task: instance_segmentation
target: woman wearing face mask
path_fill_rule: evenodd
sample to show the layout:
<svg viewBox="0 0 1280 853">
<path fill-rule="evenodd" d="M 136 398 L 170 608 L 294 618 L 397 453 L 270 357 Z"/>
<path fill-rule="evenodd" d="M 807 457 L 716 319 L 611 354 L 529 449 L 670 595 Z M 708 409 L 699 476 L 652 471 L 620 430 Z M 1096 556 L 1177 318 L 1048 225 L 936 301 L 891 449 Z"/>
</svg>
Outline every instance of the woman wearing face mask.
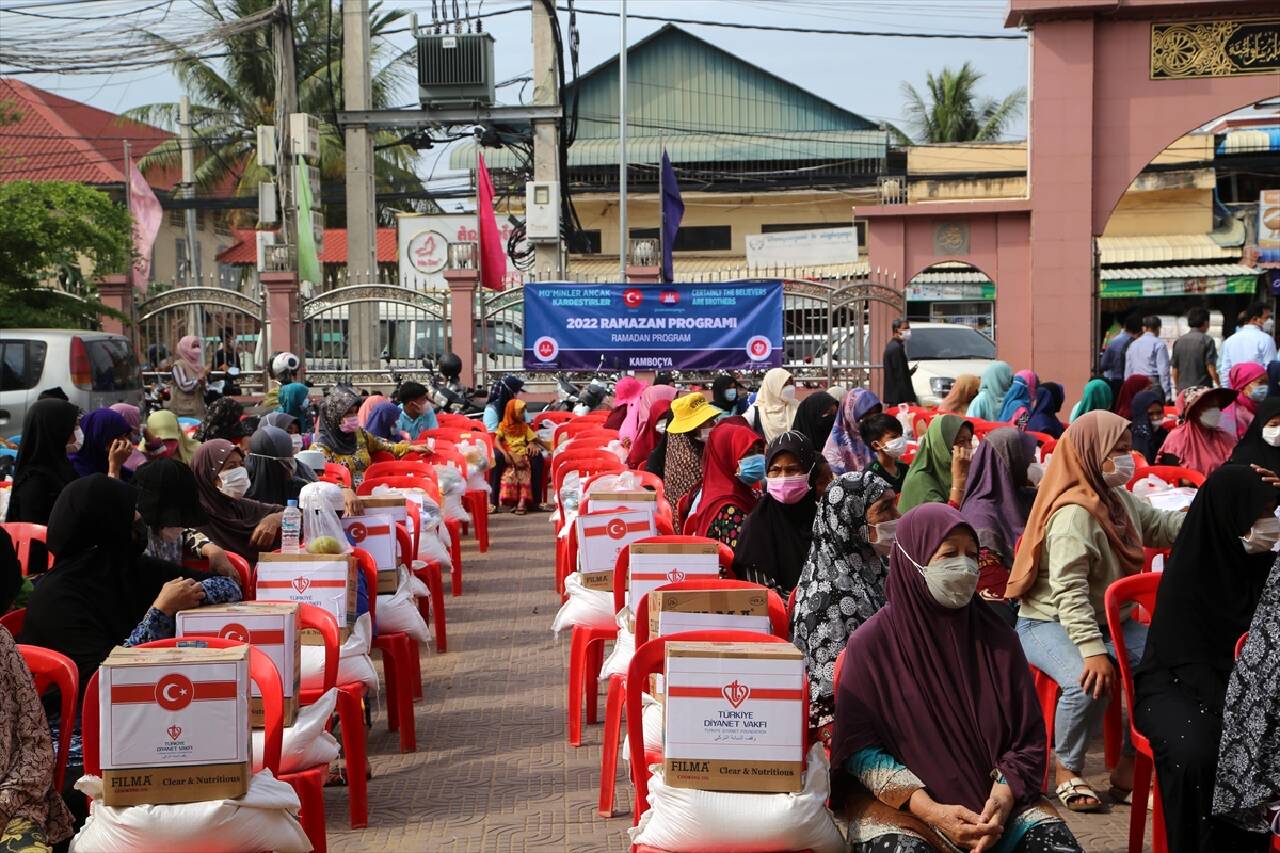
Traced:
<svg viewBox="0 0 1280 853">
<path fill-rule="evenodd" d="M 825 448 L 841 404 L 827 391 L 816 391 L 799 403 L 791 430 L 805 434 L 815 451 L 820 453 Z"/>
<path fill-rule="evenodd" d="M 172 380 L 170 387 L 171 397 L 168 409 L 176 416 L 202 418 L 206 415 L 205 393 L 207 378 L 207 372 L 203 360 L 203 349 L 200 339 L 195 336 L 189 335 L 180 339 L 177 345 L 178 358 L 174 360 L 171 372 Z"/>
<path fill-rule="evenodd" d="M 1233 451 L 1229 461 L 1234 464 L 1256 465 L 1272 471 L 1280 471 L 1280 397 L 1272 397 L 1265 400 L 1260 404 L 1253 420 L 1242 438 Z"/>
<path fill-rule="evenodd" d="M 209 521 L 198 499 L 196 481 L 189 467 L 173 459 L 158 458 L 140 467 L 131 483 L 139 490 L 137 508 L 147 529 L 147 542 L 144 552 L 146 556 L 180 565 L 187 558 L 208 560 L 211 573 L 238 581 L 238 574 L 226 556 L 226 552 L 197 529 Z"/>
<path fill-rule="evenodd" d="M 378 451 L 392 453 L 397 459 L 412 450 L 428 456 L 431 450 L 425 445 L 413 445 L 407 442 L 392 443 L 379 438 L 359 426 L 358 417 L 360 398 L 352 389 L 339 387 L 334 389 L 323 401 L 320 408 L 316 449 L 321 450 L 327 461 L 342 465 L 349 469 L 356 484 L 362 479 L 364 470 L 371 464 L 370 453 Z"/>
<path fill-rule="evenodd" d="M 656 428 L 660 417 L 670 410 L 670 401 L 675 398 L 676 390 L 673 386 L 663 385 L 652 385 L 642 391 L 637 404 L 637 436 L 630 448 L 626 462 L 628 466 L 634 469 L 645 463 L 665 434 L 665 425 L 660 433 Z"/>
<path fill-rule="evenodd" d="M 298 382 L 291 382 L 281 387 L 278 394 L 278 405 L 276 411 L 291 416 L 298 421 L 300 434 L 308 434 L 312 432 L 312 425 L 309 410 L 309 390 L 306 385 Z"/>
<path fill-rule="evenodd" d="M 141 412 L 137 406 L 127 403 L 117 403 L 108 407 L 123 418 L 131 429 L 130 441 L 134 445 L 134 449 L 123 465 L 126 470 L 133 472 L 149 459 L 160 455 L 164 448 L 162 443 L 142 426 Z"/>
<path fill-rule="evenodd" d="M 957 508 L 962 503 L 973 452 L 972 445 L 974 434 L 972 425 L 958 416 L 942 415 L 932 419 L 907 472 L 899 505 L 900 511 L 904 512 L 921 504 L 931 502 L 946 502 Z"/>
<path fill-rule="evenodd" d="M 1133 416 L 1131 422 L 1131 432 L 1135 451 L 1141 453 L 1149 465 L 1154 465 L 1169 433 L 1163 426 L 1165 418 L 1162 393 L 1150 389 L 1137 394 L 1132 403 Z"/>
<path fill-rule="evenodd" d="M 190 465 L 199 446 L 200 442 L 189 436 L 181 427 L 175 415 L 171 411 L 159 410 L 149 414 L 147 421 L 147 429 L 162 445 L 157 455 L 176 459 L 184 464 Z"/>
<path fill-rule="evenodd" d="M 713 379 L 712 388 L 712 403 L 730 415 L 739 413 L 746 408 L 745 399 L 741 393 L 741 387 L 736 378 L 731 373 L 720 373 Z"/>
<path fill-rule="evenodd" d="M 653 437 L 655 441 L 653 449 L 644 463 L 644 470 L 652 473 L 665 481 L 665 471 L 667 448 L 667 431 L 673 416 L 670 407 L 670 402 L 663 401 L 657 405 L 651 418 Z"/>
<path fill-rule="evenodd" d="M 51 398 L 37 401 L 29 407 L 23 422 L 22 440 L 18 450 L 5 520 L 11 522 L 28 522 L 47 526 L 55 502 L 65 487 L 78 477 L 67 456 L 80 448 L 83 437 L 78 424 L 80 415 L 77 406 L 62 400 Z M 47 551 L 43 542 L 32 541 L 28 561 L 30 573 L 44 572 L 47 562 Z"/>
<path fill-rule="evenodd" d="M 495 433 L 506 410 L 506 404 L 523 390 L 524 381 L 513 375 L 507 374 L 500 378 L 492 387 L 483 412 L 483 422 L 486 429 L 491 433 Z M 495 492 L 497 492 L 497 484 L 495 480 Z"/>
<path fill-rule="evenodd" d="M 1236 393 L 1230 389 L 1193 388 L 1184 390 L 1179 397 L 1179 424 L 1169 432 L 1158 456 L 1160 464 L 1180 466 L 1208 475 L 1228 460 L 1236 444 L 1235 438 L 1220 428 L 1222 410 L 1230 404 Z"/>
<path fill-rule="evenodd" d="M 1014 424 L 1023 429 L 1029 419 L 1038 388 L 1038 376 L 1029 369 L 1016 373 L 1009 390 L 1006 394 L 997 421 Z"/>
<path fill-rule="evenodd" d="M 1137 729 L 1151 741 L 1155 758 L 1155 776 L 1161 792 L 1170 853 L 1201 853 L 1266 851 L 1267 839 L 1211 817 L 1225 698 L 1238 638 L 1248 630 L 1276 556 L 1270 549 L 1280 541 L 1280 521 L 1274 516 L 1278 492 L 1249 467 L 1228 464 L 1213 473 L 1196 495 L 1162 574 L 1143 659 L 1134 672 L 1134 719 Z"/>
<path fill-rule="evenodd" d="M 1267 370 L 1254 362 L 1246 362 L 1232 366 L 1229 376 L 1229 387 L 1238 392 L 1234 401 L 1224 409 L 1220 428 L 1239 439 L 1243 436 L 1254 417 L 1259 403 L 1266 399 L 1268 392 Z"/>
<path fill-rule="evenodd" d="M 717 417 L 724 413 L 720 409 L 708 403 L 701 392 L 693 392 L 673 401 L 671 405 L 672 418 L 667 425 L 665 459 L 663 469 L 664 491 L 673 508 L 678 507 L 682 499 L 697 485 L 702 469 L 703 448 Z M 680 517 L 676 520 L 682 526 L 684 518 Z"/>
<path fill-rule="evenodd" d="M 965 416 L 969 406 L 978 394 L 981 379 L 977 375 L 969 374 L 959 374 L 946 398 L 939 405 L 937 411 L 941 413 L 947 413 Z"/>
<path fill-rule="evenodd" d="M 81 418 L 79 428 L 83 437 L 81 446 L 70 455 L 71 464 L 81 477 L 95 473 L 103 473 L 115 478 L 128 480 L 131 475 L 123 466 L 133 451 L 131 440 L 132 430 L 122 416 L 108 408 L 101 408 L 88 413 Z"/>
<path fill-rule="evenodd" d="M 250 439 L 250 451 L 245 459 L 245 468 L 248 472 L 251 483 L 245 497 L 267 504 L 286 505 L 289 500 L 296 500 L 303 486 L 310 482 L 296 475 L 298 464 L 293 456 L 292 445 L 287 434 L 277 428 L 263 424 Z"/>
<path fill-rule="evenodd" d="M 765 452 L 765 494 L 746 517 L 735 551 L 734 570 L 735 577 L 768 586 L 785 599 L 796 585 L 804 562 L 812 543 L 812 529 L 817 506 L 817 496 L 813 486 L 818 474 L 817 466 L 818 456 L 809 440 L 802 432 L 790 431 L 772 441 Z"/>
<path fill-rule="evenodd" d="M 879 478 L 863 471 L 843 475 L 834 480 L 818 506 L 812 530 L 812 543 L 796 587 L 796 600 L 791 622 L 792 640 L 804 655 L 809 682 L 810 702 L 810 727 L 828 741 L 834 714 L 834 661 L 850 637 L 885 604 L 885 582 L 899 514 L 895 506 L 895 493 Z"/>
<path fill-rule="evenodd" d="M 272 548 L 277 538 L 283 513 L 283 506 L 263 503 L 245 497 L 251 484 L 250 477 L 244 466 L 242 452 L 226 440 L 216 439 L 201 445 L 191 466 L 195 478 L 199 500 L 209 520 L 200 529 L 214 543 L 247 559 L 251 564 L 255 562 L 259 551 Z"/>
<path fill-rule="evenodd" d="M 783 368 L 777 367 L 766 372 L 753 406 L 744 414 L 748 422 L 757 433 L 769 441 L 790 429 L 797 410 L 795 380 L 791 373 Z"/>
<path fill-rule="evenodd" d="M 1116 687 L 1115 647 L 1105 626 L 1104 595 L 1111 582 L 1143 570 L 1143 547 L 1170 548 L 1183 522 L 1185 513 L 1158 511 L 1123 488 L 1136 470 L 1127 420 L 1098 410 L 1082 416 L 1063 434 L 1040 485 L 1014 561 L 1005 595 L 1021 600 L 1017 629 L 1028 661 L 1058 683 L 1062 691 L 1056 707 L 1054 784 L 1061 803 L 1073 811 L 1099 810 L 1102 800 L 1083 779 L 1087 743 Z M 1126 735 L 1125 755 L 1111 775 L 1112 797 L 1124 798 L 1132 788 L 1133 752 Z M 1146 627 L 1130 619 L 1124 625 L 1124 642 L 1132 663 L 1139 661 L 1146 641 Z"/>
<path fill-rule="evenodd" d="M 883 412 L 883 406 L 877 395 L 866 389 L 856 388 L 847 393 L 835 419 L 822 452 L 836 475 L 866 469 L 875 459 L 875 454 L 862 439 L 859 426 L 864 419 Z"/>
<path fill-rule="evenodd" d="M 1158 377 L 1135 374 L 1128 377 L 1121 386 L 1116 399 L 1114 412 L 1122 417 L 1127 419 L 1132 416 L 1132 403 L 1137 394 L 1145 390 L 1153 390 L 1160 389 L 1160 393 L 1164 394 Z"/>
<path fill-rule="evenodd" d="M 302 434 L 300 424 L 297 418 L 282 412 L 276 411 L 262 416 L 259 429 L 263 425 L 271 426 L 284 431 L 290 440 L 291 453 L 296 454 L 305 448 L 306 444 L 305 438 Z"/>
<path fill-rule="evenodd" d="M 1026 426 L 1027 430 L 1045 434 L 1057 439 L 1065 429 L 1057 416 L 1065 400 L 1065 392 L 1061 384 L 1054 382 L 1044 382 L 1038 387 L 1035 398 L 1036 402 Z"/>
<path fill-rule="evenodd" d="M 979 544 L 979 593 L 1011 627 L 1016 623 L 1016 607 L 1006 599 L 1005 592 L 1015 545 L 1023 531 L 1035 497 L 1035 486 L 1043 476 L 1044 467 L 1034 461 L 1036 445 L 1034 437 L 1014 428 L 1002 428 L 991 431 L 975 452 L 966 483 L 961 513 L 977 535 Z"/>
<path fill-rule="evenodd" d="M 686 534 L 710 537 L 736 550 L 744 520 L 758 500 L 754 487 L 765 478 L 765 458 L 763 454 L 763 444 L 752 429 L 730 421 L 715 426 L 708 438 L 703 456 L 701 487 L 692 500 L 693 505 L 683 529 Z"/>
<path fill-rule="evenodd" d="M 1082 848 L 1041 792 L 1045 747 L 1040 709 L 1018 640 L 990 609 L 976 600 L 978 540 L 956 509 L 937 503 L 916 508 L 900 519 L 888 579 L 888 603 L 849 639 L 837 690 L 832 765 L 856 780 L 848 806 L 850 853 L 919 853 L 956 849 L 1010 853 L 1080 853 Z"/>
</svg>

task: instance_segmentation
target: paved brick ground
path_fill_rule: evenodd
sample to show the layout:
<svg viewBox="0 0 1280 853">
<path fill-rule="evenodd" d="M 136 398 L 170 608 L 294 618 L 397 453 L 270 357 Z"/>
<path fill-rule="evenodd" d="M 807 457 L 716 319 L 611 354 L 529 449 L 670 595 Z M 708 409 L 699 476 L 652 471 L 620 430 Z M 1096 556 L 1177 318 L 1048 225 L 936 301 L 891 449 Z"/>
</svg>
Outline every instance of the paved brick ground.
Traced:
<svg viewBox="0 0 1280 853">
<path fill-rule="evenodd" d="M 615 817 L 606 820 L 595 815 L 602 726 L 587 727 L 582 748 L 569 747 L 565 737 L 565 678 L 568 649 L 567 636 L 557 642 L 548 628 L 559 603 L 552 584 L 552 534 L 546 515 L 536 514 L 521 518 L 502 515 L 491 518 L 491 550 L 482 556 L 471 543 L 464 550 L 465 595 L 447 599 L 449 653 L 423 652 L 424 696 L 416 707 L 418 753 L 399 755 L 397 737 L 387 734 L 384 713 L 376 712 L 369 747 L 374 776 L 370 783 L 370 827 L 353 831 L 348 828 L 346 793 L 340 789 L 326 790 L 329 849 L 340 851 L 623 851 L 630 819 L 630 784 L 619 780 Z M 1128 807 L 1118 807 L 1106 815 L 1072 816 L 1071 824 L 1088 852 L 1121 853 L 1127 849 Z M 1089 779 L 1105 791 L 1105 771 L 1091 765 Z"/>
</svg>

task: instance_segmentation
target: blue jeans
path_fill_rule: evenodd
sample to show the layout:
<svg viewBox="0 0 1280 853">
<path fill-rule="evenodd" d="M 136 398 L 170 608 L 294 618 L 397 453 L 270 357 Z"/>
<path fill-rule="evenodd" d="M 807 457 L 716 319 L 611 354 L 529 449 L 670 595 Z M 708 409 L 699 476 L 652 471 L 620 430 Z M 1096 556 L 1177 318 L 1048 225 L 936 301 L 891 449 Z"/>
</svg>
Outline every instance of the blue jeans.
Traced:
<svg viewBox="0 0 1280 853">
<path fill-rule="evenodd" d="M 1018 619 L 1017 629 L 1027 661 L 1059 684 L 1061 691 L 1056 707 L 1054 751 L 1063 765 L 1074 773 L 1083 773 L 1089 737 L 1096 731 L 1111 696 L 1105 694 L 1097 699 L 1085 693 L 1079 682 L 1084 668 L 1082 655 L 1060 623 L 1022 617 Z M 1143 655 L 1148 627 L 1130 619 L 1123 624 L 1124 642 L 1131 666 L 1136 666 Z M 1123 726 L 1123 747 L 1125 756 L 1133 754 L 1128 727 Z M 1116 648 L 1104 629 L 1105 645 L 1114 664 Z"/>
</svg>

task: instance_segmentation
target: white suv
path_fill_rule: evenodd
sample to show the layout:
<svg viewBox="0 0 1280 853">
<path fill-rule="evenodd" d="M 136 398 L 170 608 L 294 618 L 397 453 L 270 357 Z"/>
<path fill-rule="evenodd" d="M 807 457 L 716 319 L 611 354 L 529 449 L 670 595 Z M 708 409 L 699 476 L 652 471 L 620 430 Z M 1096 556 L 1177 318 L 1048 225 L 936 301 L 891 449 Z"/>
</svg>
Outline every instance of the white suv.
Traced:
<svg viewBox="0 0 1280 853">
<path fill-rule="evenodd" d="M 919 405 L 928 407 L 938 405 L 950 390 L 957 376 L 968 373 L 980 376 L 995 359 L 995 345 L 991 339 L 968 326 L 946 323 L 913 323 L 909 324 L 913 335 L 906 344 L 908 361 L 915 370 L 912 379 Z M 837 341 L 834 352 L 833 367 L 852 366 L 855 344 L 851 330 Z M 879 363 L 881 353 L 876 353 L 874 360 Z"/>
</svg>

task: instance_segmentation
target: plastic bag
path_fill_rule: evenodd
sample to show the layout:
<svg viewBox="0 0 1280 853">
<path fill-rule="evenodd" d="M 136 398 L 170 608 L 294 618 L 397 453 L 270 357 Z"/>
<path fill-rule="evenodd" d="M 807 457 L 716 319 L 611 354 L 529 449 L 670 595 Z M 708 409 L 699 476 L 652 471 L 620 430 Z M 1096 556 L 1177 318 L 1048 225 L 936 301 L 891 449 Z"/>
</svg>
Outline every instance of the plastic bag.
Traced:
<svg viewBox="0 0 1280 853">
<path fill-rule="evenodd" d="M 403 632 L 408 634 L 420 644 L 428 645 L 432 642 L 429 628 L 421 616 L 416 601 L 414 584 L 420 587 L 423 595 L 430 594 L 425 585 L 405 572 L 401 576 L 399 585 L 395 593 L 390 595 L 379 595 L 377 602 L 377 614 L 379 630 L 385 632 Z"/>
<path fill-rule="evenodd" d="M 366 612 L 357 619 L 349 637 L 339 649 L 339 662 L 337 680 L 338 685 L 359 681 L 364 683 L 371 694 L 378 694 L 380 685 L 377 673 L 369 656 L 372 629 L 370 615 Z M 324 647 L 316 645 L 302 645 L 300 651 L 300 680 L 303 689 L 321 689 L 323 684 Z"/>
<path fill-rule="evenodd" d="M 635 653 L 635 635 L 630 628 L 630 611 L 624 607 L 616 616 L 615 620 L 618 627 L 617 639 L 610 654 L 603 663 L 599 677 L 601 681 L 607 682 L 612 675 L 626 676 L 628 668 Z"/>
<path fill-rule="evenodd" d="M 280 765 L 280 773 L 285 774 L 297 772 L 322 764 L 327 764 L 339 756 L 339 743 L 326 729 L 327 722 L 334 712 L 337 699 L 337 691 L 335 687 L 326 692 L 313 704 L 300 708 L 294 724 L 284 728 Z M 252 733 L 253 765 L 255 773 L 262 770 L 265 732 L 256 728 Z"/>
<path fill-rule="evenodd" d="M 434 467 L 437 473 L 439 486 L 443 501 L 442 511 L 445 518 L 457 520 L 469 524 L 472 518 L 464 507 L 462 501 L 466 491 L 466 485 L 461 474 L 453 466 L 439 465 Z"/>
<path fill-rule="evenodd" d="M 543 441 L 547 446 L 553 446 L 555 434 L 558 424 L 551 420 L 544 420 L 539 428 L 537 432 L 539 439 Z"/>
<path fill-rule="evenodd" d="M 829 766 L 824 747 L 819 742 L 809 749 L 803 791 L 796 793 L 733 793 L 669 787 L 665 784 L 661 765 L 657 765 L 649 781 L 648 808 L 628 834 L 634 844 L 679 853 L 732 850 L 738 853 L 764 853 L 768 851 L 809 849 L 818 853 L 843 853 L 847 846 L 825 803 L 829 795 Z"/>
<path fill-rule="evenodd" d="M 613 439 L 606 445 L 605 450 L 612 453 L 617 456 L 619 460 L 625 464 L 628 454 L 628 449 L 622 444 L 620 439 Z"/>
<path fill-rule="evenodd" d="M 421 529 L 417 558 L 426 562 L 437 562 L 447 571 L 453 567 L 449 549 L 449 538 L 438 504 L 421 489 L 394 488 L 380 485 L 373 489 L 372 495 L 378 497 L 402 496 L 414 502 L 419 507 L 418 520 Z"/>
<path fill-rule="evenodd" d="M 302 541 L 305 549 L 323 548 L 315 553 L 349 553 L 352 549 L 342 528 L 338 513 L 345 508 L 343 489 L 334 483 L 316 482 L 303 486 L 299 495 L 298 504 L 302 514 Z"/>
<path fill-rule="evenodd" d="M 76 782 L 75 788 L 93 798 L 87 821 L 70 843 L 70 850 L 83 853 L 164 853 L 179 850 L 195 853 L 238 853 L 267 850 L 283 853 L 306 853 L 313 848 L 299 822 L 300 800 L 291 786 L 278 780 L 268 770 L 253 774 L 246 794 L 240 798 L 171 805 L 141 805 L 126 807 L 107 807 L 100 802 L 103 788 L 100 777 L 85 775 Z"/>
<path fill-rule="evenodd" d="M 574 626 L 607 628 L 615 625 L 615 618 L 612 592 L 587 589 L 582 583 L 581 575 L 575 571 L 566 578 L 565 585 L 567 599 L 555 616 L 552 626 L 553 632 L 558 635 L 561 631 Z"/>
<path fill-rule="evenodd" d="M 1166 481 L 1152 474 L 1149 474 L 1142 479 L 1136 482 L 1131 489 L 1132 494 L 1136 497 L 1145 498 L 1153 494 L 1166 491 L 1172 488 Z"/>
</svg>

